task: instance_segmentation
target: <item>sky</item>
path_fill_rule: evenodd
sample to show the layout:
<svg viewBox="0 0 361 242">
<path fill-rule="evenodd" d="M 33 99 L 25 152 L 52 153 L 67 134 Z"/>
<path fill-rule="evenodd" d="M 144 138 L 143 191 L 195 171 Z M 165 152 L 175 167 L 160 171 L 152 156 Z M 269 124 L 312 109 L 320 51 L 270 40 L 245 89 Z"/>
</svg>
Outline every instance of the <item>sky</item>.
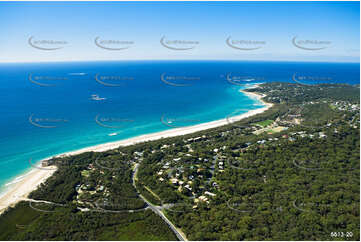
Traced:
<svg viewBox="0 0 361 242">
<path fill-rule="evenodd" d="M 252 60 L 275 61 L 360 62 L 360 2 L 0 2 L 0 62 L 84 61 L 109 60 Z"/>
</svg>

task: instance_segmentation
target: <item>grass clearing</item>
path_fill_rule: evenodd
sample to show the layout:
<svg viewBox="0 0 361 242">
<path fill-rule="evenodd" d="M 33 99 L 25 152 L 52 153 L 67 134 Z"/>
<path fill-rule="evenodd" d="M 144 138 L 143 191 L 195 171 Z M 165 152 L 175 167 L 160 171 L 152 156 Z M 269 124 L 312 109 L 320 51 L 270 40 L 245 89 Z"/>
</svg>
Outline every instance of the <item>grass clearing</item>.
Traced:
<svg viewBox="0 0 361 242">
<path fill-rule="evenodd" d="M 272 120 L 266 120 L 259 122 L 255 123 L 255 125 L 258 125 L 264 128 L 265 127 L 269 126 L 270 125 L 275 121 Z"/>
</svg>

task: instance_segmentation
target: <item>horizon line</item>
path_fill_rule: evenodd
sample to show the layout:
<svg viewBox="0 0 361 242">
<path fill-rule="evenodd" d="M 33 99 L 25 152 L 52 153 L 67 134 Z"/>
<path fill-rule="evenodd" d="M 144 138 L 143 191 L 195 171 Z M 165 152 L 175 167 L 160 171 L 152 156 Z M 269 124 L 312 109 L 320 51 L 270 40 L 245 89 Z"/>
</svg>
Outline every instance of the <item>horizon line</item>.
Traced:
<svg viewBox="0 0 361 242">
<path fill-rule="evenodd" d="M 242 62 L 240 61 L 255 62 L 297 62 L 318 63 L 340 63 L 360 64 L 360 60 L 358 61 L 320 61 L 298 60 L 262 60 L 236 59 L 129 59 L 123 60 L 125 59 L 121 59 L 119 60 L 64 60 L 56 61 L 58 60 L 38 61 L 0 61 L 0 64 L 21 64 L 42 63 L 59 63 L 80 62 L 126 62 L 147 61 L 173 61 L 171 62 L 178 61 L 237 61 Z"/>
</svg>

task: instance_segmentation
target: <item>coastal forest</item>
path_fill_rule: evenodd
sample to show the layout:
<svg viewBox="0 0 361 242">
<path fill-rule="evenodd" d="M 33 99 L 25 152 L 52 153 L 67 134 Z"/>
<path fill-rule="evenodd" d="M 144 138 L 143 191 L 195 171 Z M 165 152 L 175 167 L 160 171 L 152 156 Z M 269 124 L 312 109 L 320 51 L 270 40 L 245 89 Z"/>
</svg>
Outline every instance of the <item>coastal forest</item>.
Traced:
<svg viewBox="0 0 361 242">
<path fill-rule="evenodd" d="M 150 141 L 103 152 L 89 152 L 72 156 L 53 158 L 50 162 L 57 167 L 57 171 L 25 200 L 6 210 L 0 217 L 0 240 L 179 240 L 179 235 L 190 240 L 338 240 L 360 240 L 360 90 L 358 85 L 338 84 L 307 85 L 295 83 L 270 82 L 245 91 L 264 95 L 263 101 L 274 104 L 267 111 L 235 122 L 227 116 L 227 125 L 186 135 Z"/>
</svg>

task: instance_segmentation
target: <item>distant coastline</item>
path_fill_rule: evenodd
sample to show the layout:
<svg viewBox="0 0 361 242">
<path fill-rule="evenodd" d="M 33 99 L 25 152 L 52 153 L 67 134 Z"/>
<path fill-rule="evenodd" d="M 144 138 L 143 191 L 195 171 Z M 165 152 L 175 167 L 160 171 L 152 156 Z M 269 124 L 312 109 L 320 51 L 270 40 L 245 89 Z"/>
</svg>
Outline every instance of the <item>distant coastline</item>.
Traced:
<svg viewBox="0 0 361 242">
<path fill-rule="evenodd" d="M 229 124 L 228 120 L 226 118 L 218 120 L 204 123 L 191 126 L 176 128 L 159 132 L 148 134 L 138 136 L 122 140 L 88 147 L 73 151 L 66 152 L 52 157 L 61 157 L 75 155 L 90 151 L 97 152 L 101 152 L 117 148 L 120 146 L 127 146 L 147 141 L 151 141 L 159 139 L 189 134 L 196 132 L 221 126 Z M 21 174 L 22 180 L 16 181 L 18 178 L 13 179 L 13 181 L 9 182 L 9 188 L 0 195 L 0 214 L 6 210 L 9 206 L 13 206 L 20 201 L 25 199 L 33 190 L 36 190 L 39 185 L 44 182 L 57 170 L 53 167 L 55 169 L 46 169 L 48 170 L 34 168 L 24 174 Z M 259 94 L 248 92 L 244 90 L 239 90 L 252 99 L 256 99 L 263 103 L 264 107 L 258 108 L 236 116 L 232 116 L 232 121 L 238 121 L 262 113 L 274 105 L 261 100 L 264 96 Z M 251 87 L 247 87 L 248 89 L 256 87 L 260 84 L 256 84 Z M 52 158 L 50 157 L 42 160 L 45 160 Z"/>
</svg>

